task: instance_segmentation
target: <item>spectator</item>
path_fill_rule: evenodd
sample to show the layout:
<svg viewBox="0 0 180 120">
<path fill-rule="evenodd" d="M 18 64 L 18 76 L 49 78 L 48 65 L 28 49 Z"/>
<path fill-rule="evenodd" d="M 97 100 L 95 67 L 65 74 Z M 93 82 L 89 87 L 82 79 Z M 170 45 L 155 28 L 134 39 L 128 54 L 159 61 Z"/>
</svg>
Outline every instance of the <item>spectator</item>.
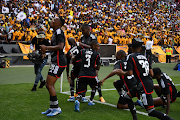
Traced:
<svg viewBox="0 0 180 120">
<path fill-rule="evenodd" d="M 171 63 L 171 56 L 173 53 L 173 51 L 170 45 L 169 44 L 165 51 L 166 53 L 166 63 Z"/>
</svg>

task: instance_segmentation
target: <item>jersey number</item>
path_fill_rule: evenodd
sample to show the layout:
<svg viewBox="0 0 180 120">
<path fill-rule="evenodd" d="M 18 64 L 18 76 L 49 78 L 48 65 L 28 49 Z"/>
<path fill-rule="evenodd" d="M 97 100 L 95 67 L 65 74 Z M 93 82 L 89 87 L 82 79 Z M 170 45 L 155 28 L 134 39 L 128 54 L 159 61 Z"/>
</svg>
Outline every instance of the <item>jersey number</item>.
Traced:
<svg viewBox="0 0 180 120">
<path fill-rule="evenodd" d="M 139 60 L 139 64 L 143 67 L 142 68 L 146 69 L 145 70 L 143 74 L 143 76 L 148 76 L 149 74 L 149 65 L 148 61 L 143 60 Z"/>
<path fill-rule="evenodd" d="M 87 64 L 84 64 L 84 67 L 89 68 L 90 64 L 90 61 L 91 55 L 87 55 L 86 53 L 85 57 L 87 62 Z"/>
<path fill-rule="evenodd" d="M 49 71 L 51 73 L 57 74 L 59 68 L 60 67 L 53 64 L 51 64 Z"/>
</svg>

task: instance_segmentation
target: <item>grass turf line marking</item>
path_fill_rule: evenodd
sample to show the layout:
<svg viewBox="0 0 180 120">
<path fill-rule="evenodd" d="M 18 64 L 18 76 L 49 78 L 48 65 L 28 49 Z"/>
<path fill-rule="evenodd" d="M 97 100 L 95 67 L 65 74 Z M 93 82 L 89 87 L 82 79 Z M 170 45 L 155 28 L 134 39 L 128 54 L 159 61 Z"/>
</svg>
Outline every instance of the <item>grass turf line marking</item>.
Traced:
<svg viewBox="0 0 180 120">
<path fill-rule="evenodd" d="M 110 103 L 106 103 L 108 102 L 103 103 L 97 100 L 92 100 L 95 102 L 106 105 L 113 107 L 115 107 L 116 109 L 117 106 Z M 147 113 L 136 110 L 136 113 L 141 114 L 147 116 L 149 115 Z M 62 92 L 62 94 L 70 95 L 70 92 L 68 91 L 66 92 Z M 113 90 L 117 90 L 113 88 L 114 89 L 102 89 L 102 91 Z M 129 109 L 121 109 L 124 110 L 129 111 Z M 87 98 L 91 97 L 89 96 L 87 97 L 85 98 Z M 92 90 L 87 90 L 90 91 Z"/>
</svg>

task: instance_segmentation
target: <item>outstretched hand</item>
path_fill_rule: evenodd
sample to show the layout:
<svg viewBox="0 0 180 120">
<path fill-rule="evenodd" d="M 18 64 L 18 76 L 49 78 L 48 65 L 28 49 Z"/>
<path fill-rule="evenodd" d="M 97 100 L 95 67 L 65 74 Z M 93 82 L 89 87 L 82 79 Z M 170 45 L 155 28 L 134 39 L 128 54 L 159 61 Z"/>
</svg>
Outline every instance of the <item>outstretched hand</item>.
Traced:
<svg viewBox="0 0 180 120">
<path fill-rule="evenodd" d="M 40 49 L 42 53 L 45 53 L 46 51 L 46 46 L 44 45 L 40 45 Z"/>
<path fill-rule="evenodd" d="M 104 79 L 100 81 L 100 85 L 103 86 L 103 82 L 105 82 L 105 79 Z"/>
</svg>

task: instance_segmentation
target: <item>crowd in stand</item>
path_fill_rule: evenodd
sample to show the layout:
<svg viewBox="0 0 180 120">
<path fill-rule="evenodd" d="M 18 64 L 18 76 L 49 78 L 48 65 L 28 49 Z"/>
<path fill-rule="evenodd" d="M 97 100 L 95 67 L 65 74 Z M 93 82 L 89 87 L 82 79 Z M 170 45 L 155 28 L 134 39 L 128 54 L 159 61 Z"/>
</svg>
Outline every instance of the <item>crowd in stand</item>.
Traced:
<svg viewBox="0 0 180 120">
<path fill-rule="evenodd" d="M 4 42 L 9 44 L 13 41 L 18 42 L 25 41 L 30 42 L 33 37 L 37 35 L 36 28 L 39 27 L 43 28 L 46 33 L 46 39 L 51 40 L 52 34 L 53 32 L 49 26 L 49 22 L 56 16 L 62 16 L 65 20 L 65 25 L 61 28 L 63 29 L 67 39 L 70 37 L 74 37 L 78 41 L 82 34 L 80 28 L 83 23 L 87 23 L 91 28 L 91 33 L 95 34 L 99 43 L 104 44 L 115 44 L 122 45 L 131 43 L 131 42 L 134 37 L 140 37 L 144 41 L 144 45 L 151 37 L 154 41 L 154 45 L 160 45 L 164 46 L 169 45 L 175 45 L 180 46 L 180 4 L 175 2 L 167 2 L 160 0 L 113 0 L 109 1 L 105 0 L 89 1 L 78 0 L 80 1 L 73 0 L 69 1 L 47 0 L 34 0 L 33 2 L 30 0 L 5 0 L 7 1 L 0 0 L 0 6 L 2 6 L 0 9 L 0 40 L 6 41 Z"/>
</svg>

